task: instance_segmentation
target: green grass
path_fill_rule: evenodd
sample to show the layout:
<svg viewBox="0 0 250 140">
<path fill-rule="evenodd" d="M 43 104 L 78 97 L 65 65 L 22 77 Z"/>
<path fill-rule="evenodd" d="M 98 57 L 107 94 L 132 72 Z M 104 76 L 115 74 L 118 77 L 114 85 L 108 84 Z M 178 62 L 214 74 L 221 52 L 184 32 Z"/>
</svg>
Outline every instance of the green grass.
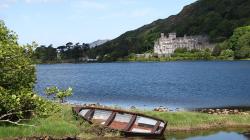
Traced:
<svg viewBox="0 0 250 140">
<path fill-rule="evenodd" d="M 82 120 L 77 120 L 73 117 L 72 112 L 70 106 L 63 106 L 61 111 L 49 117 L 45 118 L 34 118 L 27 124 L 32 124 L 37 127 L 18 126 L 8 125 L 0 125 L 0 139 L 3 138 L 29 137 L 36 136 L 50 136 L 56 138 L 69 137 L 67 136 L 74 137 L 89 138 L 98 137 L 99 130 L 97 126 L 92 126 Z M 250 115 L 212 115 L 200 113 L 188 112 L 164 112 L 142 111 L 138 111 L 145 114 L 163 119 L 163 120 L 168 121 L 168 125 L 167 129 L 175 131 L 188 130 L 193 130 L 208 129 L 218 127 L 237 127 L 250 126 Z M 107 133 L 104 135 L 110 137 L 114 136 L 118 136 L 118 134 Z"/>
<path fill-rule="evenodd" d="M 167 129 L 170 130 L 188 130 L 207 129 L 223 127 L 229 127 L 227 126 L 234 127 L 250 127 L 250 115 L 212 115 L 203 113 L 189 112 L 162 112 L 146 111 L 145 114 L 156 117 L 160 118 L 163 120 L 168 121 L 168 125 Z"/>
<path fill-rule="evenodd" d="M 49 117 L 45 118 L 34 118 L 28 123 L 34 125 L 35 125 L 35 127 L 21 126 L 14 126 L 10 125 L 4 126 L 0 126 L 0 138 L 19 137 L 23 137 L 42 136 L 63 137 L 68 136 L 75 136 L 81 133 L 80 131 L 89 129 L 90 127 L 91 126 L 86 123 L 83 124 L 85 125 L 80 125 L 80 121 L 77 121 L 73 116 L 71 112 L 71 108 L 68 106 L 64 106 L 62 110 L 62 111 L 59 112 Z"/>
</svg>

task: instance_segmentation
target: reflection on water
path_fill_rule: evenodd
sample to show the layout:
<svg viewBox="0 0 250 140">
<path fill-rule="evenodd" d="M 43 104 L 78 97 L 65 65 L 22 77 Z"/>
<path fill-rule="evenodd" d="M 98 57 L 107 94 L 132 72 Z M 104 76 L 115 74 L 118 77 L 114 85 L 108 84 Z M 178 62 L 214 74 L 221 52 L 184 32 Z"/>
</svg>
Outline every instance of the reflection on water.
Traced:
<svg viewBox="0 0 250 140">
<path fill-rule="evenodd" d="M 250 134 L 249 136 L 250 129 L 248 128 L 241 128 L 243 129 L 239 129 L 215 130 L 204 131 L 186 132 L 175 132 L 177 133 L 170 132 L 165 135 L 165 139 L 170 140 L 177 140 L 181 139 L 194 140 L 215 140 L 213 139 L 220 140 L 250 140 Z"/>
<path fill-rule="evenodd" d="M 250 140 L 250 128 L 246 129 L 240 129 L 222 130 L 202 131 L 186 132 L 167 132 L 169 133 L 165 134 L 165 138 L 159 138 L 157 139 L 163 140 L 184 140 L 182 139 L 189 140 Z M 140 138 L 136 137 L 138 138 L 109 138 L 107 139 L 114 140 L 150 140 L 154 140 L 157 138 Z M 96 140 L 100 140 L 104 138 L 99 138 L 101 139 L 94 139 Z"/>
<path fill-rule="evenodd" d="M 215 140 L 213 139 L 222 140 L 247 140 L 248 138 L 243 135 L 239 133 L 233 132 L 219 132 L 217 133 L 212 135 L 206 136 L 198 136 L 186 139 L 189 140 Z"/>
</svg>

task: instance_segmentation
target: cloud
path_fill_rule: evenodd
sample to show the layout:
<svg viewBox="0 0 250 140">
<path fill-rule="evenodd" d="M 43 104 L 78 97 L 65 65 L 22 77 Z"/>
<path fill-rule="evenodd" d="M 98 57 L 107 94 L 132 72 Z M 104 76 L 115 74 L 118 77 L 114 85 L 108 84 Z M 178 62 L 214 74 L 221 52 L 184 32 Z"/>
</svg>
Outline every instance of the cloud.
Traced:
<svg viewBox="0 0 250 140">
<path fill-rule="evenodd" d="M 9 5 L 5 3 L 1 4 L 0 5 L 0 9 L 5 9 L 9 7 Z"/>
<path fill-rule="evenodd" d="M 10 7 L 11 5 L 12 4 L 16 2 L 16 0 L 0 0 L 0 10 L 6 9 Z"/>
</svg>

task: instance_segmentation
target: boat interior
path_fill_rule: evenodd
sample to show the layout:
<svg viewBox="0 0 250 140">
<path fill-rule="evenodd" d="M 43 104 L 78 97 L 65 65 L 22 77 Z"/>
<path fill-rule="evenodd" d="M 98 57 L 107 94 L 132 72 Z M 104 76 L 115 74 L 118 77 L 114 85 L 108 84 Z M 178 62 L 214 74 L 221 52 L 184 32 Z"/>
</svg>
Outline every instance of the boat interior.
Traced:
<svg viewBox="0 0 250 140">
<path fill-rule="evenodd" d="M 165 124 L 164 122 L 154 119 L 151 118 L 138 115 L 135 115 L 127 113 L 106 110 L 90 109 L 81 109 L 78 114 L 83 117 L 87 120 L 92 122 L 93 123 L 100 124 L 115 129 L 122 131 L 128 132 L 139 133 L 160 134 L 164 128 Z"/>
</svg>

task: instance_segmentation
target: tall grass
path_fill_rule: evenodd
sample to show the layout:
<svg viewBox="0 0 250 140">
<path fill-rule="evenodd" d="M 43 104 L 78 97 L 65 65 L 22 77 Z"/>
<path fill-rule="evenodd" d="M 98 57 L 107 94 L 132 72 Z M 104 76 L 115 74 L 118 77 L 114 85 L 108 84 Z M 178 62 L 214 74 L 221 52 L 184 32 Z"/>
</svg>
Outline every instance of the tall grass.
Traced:
<svg viewBox="0 0 250 140">
<path fill-rule="evenodd" d="M 250 115 L 215 115 L 202 113 L 190 112 L 160 112 L 146 111 L 145 114 L 163 119 L 163 120 L 168 121 L 168 130 L 183 130 L 202 129 L 206 129 L 218 127 L 228 127 L 226 126 L 234 127 L 249 126 L 250 128 Z"/>
<path fill-rule="evenodd" d="M 78 121 L 72 116 L 70 107 L 64 106 L 62 110 L 62 111 L 59 112 L 49 117 L 45 118 L 34 118 L 28 123 L 35 125 L 35 127 L 19 126 L 8 125 L 4 125 L 0 126 L 0 138 L 18 137 L 22 137 L 43 136 L 61 137 L 68 136 L 75 136 L 79 134 L 81 129 L 87 128 L 91 126 L 87 125 L 80 125 L 80 122 Z"/>
</svg>

